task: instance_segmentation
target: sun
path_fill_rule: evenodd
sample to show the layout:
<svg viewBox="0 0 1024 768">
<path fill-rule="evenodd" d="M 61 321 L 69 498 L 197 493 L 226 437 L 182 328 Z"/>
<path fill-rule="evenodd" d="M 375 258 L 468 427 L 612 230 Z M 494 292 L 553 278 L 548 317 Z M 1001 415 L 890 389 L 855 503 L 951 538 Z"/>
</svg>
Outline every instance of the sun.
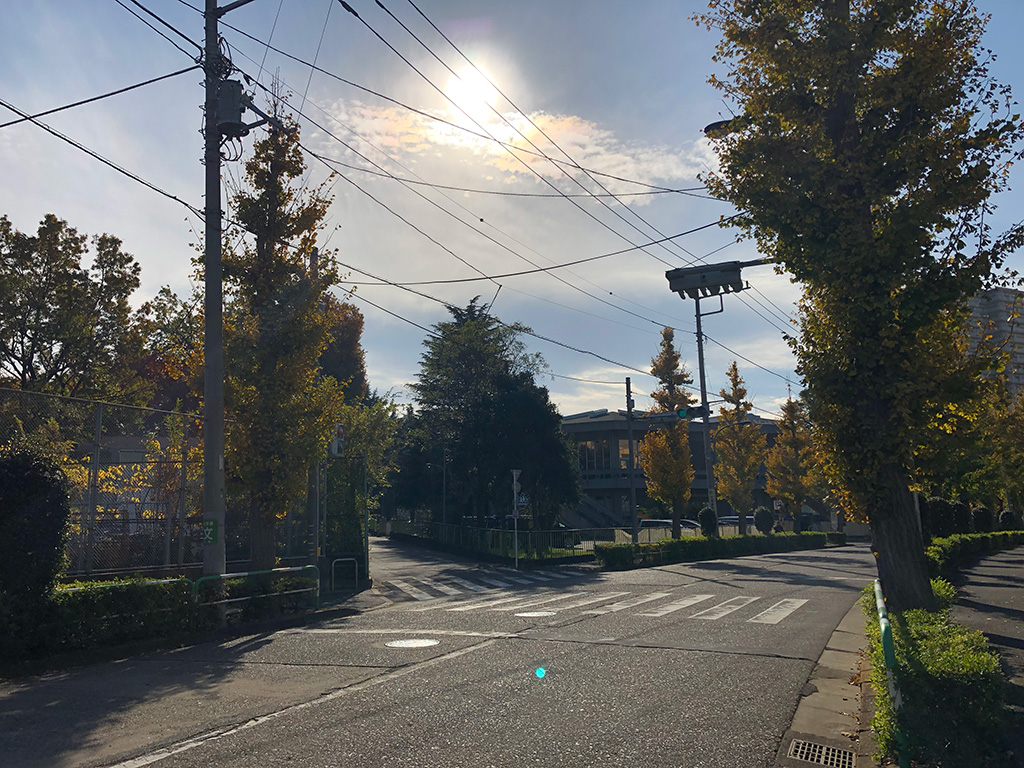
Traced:
<svg viewBox="0 0 1024 768">
<path fill-rule="evenodd" d="M 456 119 L 463 119 L 467 115 L 477 122 L 483 124 L 496 118 L 493 110 L 497 107 L 500 95 L 497 89 L 491 84 L 489 76 L 471 67 L 465 67 L 450 78 L 444 89 L 445 94 L 449 100 L 448 110 Z"/>
</svg>

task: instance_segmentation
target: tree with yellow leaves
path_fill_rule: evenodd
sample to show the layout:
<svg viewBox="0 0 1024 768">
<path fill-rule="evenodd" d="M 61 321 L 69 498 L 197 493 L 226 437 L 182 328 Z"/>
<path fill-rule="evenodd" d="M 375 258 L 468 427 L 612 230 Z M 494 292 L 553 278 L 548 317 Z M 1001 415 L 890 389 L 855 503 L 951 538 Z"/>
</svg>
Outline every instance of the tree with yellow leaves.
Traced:
<svg viewBox="0 0 1024 768">
<path fill-rule="evenodd" d="M 734 360 L 727 371 L 730 388 L 720 390 L 720 394 L 727 404 L 719 408 L 718 426 L 712 431 L 712 442 L 716 457 L 714 469 L 718 495 L 729 503 L 738 515 L 740 533 L 746 535 L 747 514 L 753 506 L 753 495 L 754 483 L 765 453 L 767 442 L 759 427 L 748 422 L 746 417 L 752 409 L 752 404 L 745 400 L 747 392 Z"/>
</svg>

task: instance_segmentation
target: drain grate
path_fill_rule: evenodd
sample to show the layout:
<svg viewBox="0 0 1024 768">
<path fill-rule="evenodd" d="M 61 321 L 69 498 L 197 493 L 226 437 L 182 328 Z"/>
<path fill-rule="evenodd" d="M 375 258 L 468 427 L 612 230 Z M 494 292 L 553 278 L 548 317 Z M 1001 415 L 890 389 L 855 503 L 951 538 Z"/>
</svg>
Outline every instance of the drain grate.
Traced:
<svg viewBox="0 0 1024 768">
<path fill-rule="evenodd" d="M 851 751 L 800 740 L 793 740 L 788 751 L 788 757 L 832 768 L 855 768 L 855 754 Z"/>
</svg>

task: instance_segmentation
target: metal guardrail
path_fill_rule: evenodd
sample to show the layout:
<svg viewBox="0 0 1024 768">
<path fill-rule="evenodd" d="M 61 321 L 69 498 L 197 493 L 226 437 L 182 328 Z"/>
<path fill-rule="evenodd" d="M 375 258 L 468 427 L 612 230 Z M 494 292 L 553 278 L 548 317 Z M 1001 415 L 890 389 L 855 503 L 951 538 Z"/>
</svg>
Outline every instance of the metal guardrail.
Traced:
<svg viewBox="0 0 1024 768">
<path fill-rule="evenodd" d="M 898 749 L 898 763 L 901 768 L 910 768 L 910 758 L 904 733 L 898 724 L 898 718 L 899 712 L 902 707 L 902 698 L 895 680 L 895 673 L 897 662 L 891 625 L 880 580 L 876 579 L 874 583 L 874 591 L 879 623 L 881 641 L 885 662 L 889 696 L 892 702 L 894 711 L 897 716 L 896 737 Z"/>
<path fill-rule="evenodd" d="M 193 583 L 192 592 L 194 600 L 198 600 L 198 591 L 201 583 L 209 581 L 224 580 L 271 574 L 277 575 L 289 572 L 299 572 L 311 569 L 315 572 L 315 586 L 303 589 L 257 596 L 249 596 L 202 603 L 200 605 L 211 605 L 224 604 L 249 600 L 255 597 L 269 597 L 288 594 L 294 594 L 312 591 L 316 609 L 320 608 L 320 582 L 319 567 L 310 565 L 253 571 L 202 576 Z"/>
<path fill-rule="evenodd" d="M 352 562 L 354 566 L 355 587 L 358 587 L 359 580 L 358 571 L 358 562 L 356 558 L 336 558 L 331 565 L 331 591 L 335 592 L 335 567 L 337 563 L 344 562 Z"/>
</svg>

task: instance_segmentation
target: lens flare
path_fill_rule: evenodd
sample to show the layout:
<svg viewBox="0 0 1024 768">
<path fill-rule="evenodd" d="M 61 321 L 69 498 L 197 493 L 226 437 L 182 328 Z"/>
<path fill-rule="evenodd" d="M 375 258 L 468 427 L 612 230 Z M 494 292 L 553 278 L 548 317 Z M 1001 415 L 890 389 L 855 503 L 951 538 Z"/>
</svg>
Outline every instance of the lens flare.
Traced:
<svg viewBox="0 0 1024 768">
<path fill-rule="evenodd" d="M 538 667 L 535 672 L 537 677 L 540 679 L 544 678 L 548 671 L 543 667 Z"/>
</svg>

